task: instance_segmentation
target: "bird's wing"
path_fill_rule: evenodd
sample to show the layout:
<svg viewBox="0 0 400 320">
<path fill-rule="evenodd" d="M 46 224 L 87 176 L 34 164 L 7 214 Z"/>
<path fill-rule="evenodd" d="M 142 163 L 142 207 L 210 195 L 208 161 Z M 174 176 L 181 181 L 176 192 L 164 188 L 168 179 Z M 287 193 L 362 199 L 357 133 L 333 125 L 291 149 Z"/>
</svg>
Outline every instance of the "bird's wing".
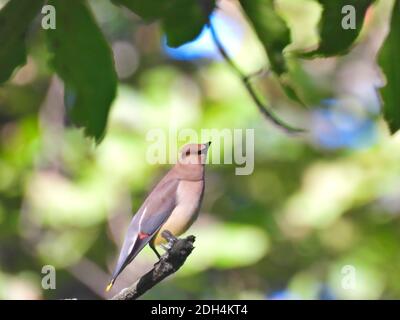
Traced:
<svg viewBox="0 0 400 320">
<path fill-rule="evenodd" d="M 154 234 L 158 231 L 168 218 L 172 212 L 176 204 L 176 192 L 180 181 L 175 178 L 164 183 L 161 182 L 146 199 L 142 206 L 133 218 L 128 229 L 115 270 L 112 276 L 112 283 L 123 270 L 136 256 L 151 239 Z"/>
</svg>

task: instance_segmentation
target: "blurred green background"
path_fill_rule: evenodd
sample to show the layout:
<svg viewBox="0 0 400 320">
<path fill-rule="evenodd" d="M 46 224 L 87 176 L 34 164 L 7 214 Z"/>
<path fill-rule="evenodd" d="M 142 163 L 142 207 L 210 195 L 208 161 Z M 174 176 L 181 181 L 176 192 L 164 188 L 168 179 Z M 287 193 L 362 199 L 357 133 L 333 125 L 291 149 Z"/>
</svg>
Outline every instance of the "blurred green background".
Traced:
<svg viewBox="0 0 400 320">
<path fill-rule="evenodd" d="M 400 134 L 390 136 L 385 124 L 378 119 L 379 103 L 376 87 L 383 81 L 374 60 L 387 30 L 389 9 L 393 1 L 379 1 L 367 15 L 364 28 L 357 45 L 349 54 L 339 58 L 293 61 L 293 78 L 313 103 L 309 109 L 300 108 L 285 96 L 274 78 L 267 74 L 254 78 L 257 88 L 284 120 L 308 130 L 307 134 L 289 135 L 272 125 L 261 116 L 237 77 L 218 55 L 206 30 L 193 42 L 176 49 L 168 48 L 157 23 L 145 24 L 130 11 L 112 5 L 108 0 L 89 0 L 94 15 L 113 50 L 119 81 L 117 97 L 113 103 L 105 139 L 97 146 L 80 131 L 65 125 L 62 81 L 53 74 L 48 64 L 49 56 L 38 21 L 29 36 L 29 62 L 14 73 L 12 79 L 0 87 L 0 299 L 106 298 L 132 283 L 156 262 L 154 254 L 147 247 L 118 279 L 112 292 L 108 296 L 104 291 L 132 214 L 138 209 L 150 189 L 168 169 L 170 165 L 152 165 L 146 162 L 147 132 L 153 128 L 170 129 L 255 128 L 255 169 L 250 176 L 236 176 L 234 164 L 208 164 L 206 172 L 206 191 L 199 219 L 187 233 L 196 235 L 195 249 L 182 269 L 147 293 L 143 298 L 152 299 L 365 299 L 400 298 L 400 250 Z M 222 1 L 212 19 L 228 52 L 247 75 L 268 65 L 259 43 L 234 2 Z M 316 29 L 321 10 L 315 2 L 307 0 L 278 0 L 279 9 L 291 28 L 294 49 L 314 47 L 319 39 Z M 42 290 L 42 267 L 49 264 L 56 267 L 56 290 Z M 355 288 L 347 290 L 342 286 L 347 264 L 354 267 L 356 277 Z M 179 147 L 189 141 L 178 141 Z"/>
</svg>

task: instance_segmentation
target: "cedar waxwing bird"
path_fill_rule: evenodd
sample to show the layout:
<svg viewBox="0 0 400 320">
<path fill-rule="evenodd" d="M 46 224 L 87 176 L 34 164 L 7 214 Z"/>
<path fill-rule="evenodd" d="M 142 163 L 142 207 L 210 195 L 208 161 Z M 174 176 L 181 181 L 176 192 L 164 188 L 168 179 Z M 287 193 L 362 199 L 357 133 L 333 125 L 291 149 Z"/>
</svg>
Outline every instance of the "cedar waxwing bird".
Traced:
<svg viewBox="0 0 400 320">
<path fill-rule="evenodd" d="M 170 231 L 174 236 L 178 236 L 185 232 L 192 224 L 196 220 L 203 197 L 205 183 L 204 182 L 204 168 L 207 156 L 207 152 L 211 142 L 203 144 L 188 144 L 181 149 L 178 161 L 149 194 L 142 205 L 134 216 L 128 228 L 119 257 L 117 264 L 106 291 L 110 290 L 116 279 L 124 269 L 148 243 L 159 259 L 160 255 L 154 247 L 166 241 L 161 237 L 161 233 L 165 230 Z"/>
</svg>

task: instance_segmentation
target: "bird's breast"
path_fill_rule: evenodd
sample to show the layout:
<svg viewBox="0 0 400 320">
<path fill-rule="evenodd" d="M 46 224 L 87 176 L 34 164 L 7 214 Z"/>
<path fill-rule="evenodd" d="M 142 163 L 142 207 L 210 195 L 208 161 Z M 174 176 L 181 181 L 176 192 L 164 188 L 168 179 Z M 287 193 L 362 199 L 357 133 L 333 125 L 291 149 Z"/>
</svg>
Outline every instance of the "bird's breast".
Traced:
<svg viewBox="0 0 400 320">
<path fill-rule="evenodd" d="M 186 231 L 193 223 L 197 218 L 203 196 L 204 188 L 204 179 L 199 181 L 180 181 L 177 191 L 176 198 L 176 206 L 169 217 L 166 222 L 161 228 L 156 237 L 154 243 L 157 245 L 165 241 L 160 236 L 163 230 L 167 230 L 176 236 L 178 236 Z"/>
</svg>

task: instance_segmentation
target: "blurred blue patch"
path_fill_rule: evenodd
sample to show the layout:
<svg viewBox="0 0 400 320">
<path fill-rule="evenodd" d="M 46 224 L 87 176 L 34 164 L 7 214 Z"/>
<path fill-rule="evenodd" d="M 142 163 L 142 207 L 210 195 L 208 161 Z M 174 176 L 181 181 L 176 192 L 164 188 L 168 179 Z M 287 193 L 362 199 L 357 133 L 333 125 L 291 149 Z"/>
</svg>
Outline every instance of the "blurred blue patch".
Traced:
<svg viewBox="0 0 400 320">
<path fill-rule="evenodd" d="M 267 299 L 272 300 L 298 300 L 301 298 L 295 294 L 292 293 L 288 290 L 280 290 L 274 292 L 269 296 L 267 296 Z"/>
<path fill-rule="evenodd" d="M 190 60 L 205 59 L 220 60 L 221 57 L 213 42 L 211 34 L 208 27 L 204 27 L 201 33 L 196 39 L 177 48 L 172 48 L 166 45 L 166 37 L 163 37 L 163 49 L 167 55 L 176 60 Z M 243 30 L 239 23 L 232 18 L 220 12 L 216 12 L 210 16 L 210 20 L 214 27 L 226 50 L 230 56 L 234 56 L 238 51 L 242 42 L 243 36 Z"/>
<path fill-rule="evenodd" d="M 313 113 L 312 120 L 312 135 L 317 144 L 325 148 L 330 149 L 348 148 L 357 149 L 367 147 L 375 143 L 377 139 L 376 125 L 374 121 L 366 116 L 357 115 L 348 111 L 344 108 L 337 108 L 339 102 L 333 99 L 329 99 L 324 101 L 325 108 L 316 109 Z"/>
<path fill-rule="evenodd" d="M 322 300 L 335 300 L 336 298 L 334 294 L 330 288 L 326 285 L 321 285 L 320 291 L 319 294 L 319 299 Z"/>
<path fill-rule="evenodd" d="M 302 299 L 299 295 L 287 289 L 282 289 L 284 290 L 278 290 L 274 292 L 270 295 L 266 297 L 267 299 L 272 300 L 298 300 Z M 335 300 L 335 296 L 332 291 L 327 285 L 323 284 L 318 284 L 319 289 L 317 295 L 314 299 L 323 300 Z"/>
</svg>

